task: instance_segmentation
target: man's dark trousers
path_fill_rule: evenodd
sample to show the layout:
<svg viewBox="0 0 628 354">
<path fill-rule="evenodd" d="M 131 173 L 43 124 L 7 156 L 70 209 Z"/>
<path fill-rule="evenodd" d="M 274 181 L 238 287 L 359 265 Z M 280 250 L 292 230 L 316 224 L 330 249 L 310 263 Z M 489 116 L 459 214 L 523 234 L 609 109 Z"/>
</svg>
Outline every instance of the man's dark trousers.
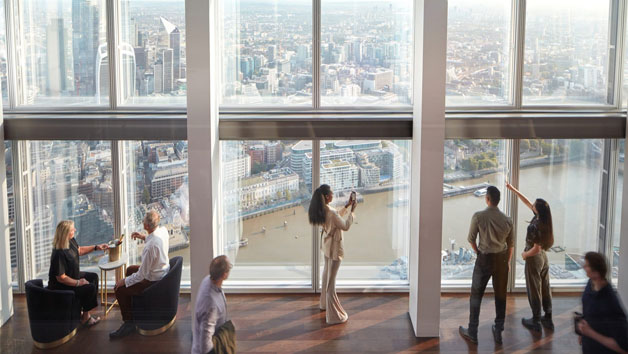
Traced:
<svg viewBox="0 0 628 354">
<path fill-rule="evenodd" d="M 488 282 L 491 277 L 495 296 L 495 300 L 496 316 L 495 320 L 496 330 L 501 331 L 504 329 L 504 325 L 506 309 L 506 300 L 508 276 L 508 250 L 498 253 L 479 253 L 477 257 L 473 273 L 472 282 L 470 304 L 469 329 L 469 334 L 477 336 L 479 321 L 479 317 L 482 299 Z"/>
</svg>

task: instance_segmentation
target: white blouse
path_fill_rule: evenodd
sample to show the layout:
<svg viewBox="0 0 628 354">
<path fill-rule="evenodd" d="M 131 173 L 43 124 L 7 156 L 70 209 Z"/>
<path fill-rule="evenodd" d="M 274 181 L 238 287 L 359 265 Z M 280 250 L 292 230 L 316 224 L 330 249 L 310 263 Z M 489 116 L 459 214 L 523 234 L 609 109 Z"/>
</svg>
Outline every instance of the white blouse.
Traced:
<svg viewBox="0 0 628 354">
<path fill-rule="evenodd" d="M 326 204 L 326 220 L 323 226 L 323 241 L 321 246 L 323 249 L 325 257 L 335 260 L 342 260 L 344 255 L 343 242 L 343 231 L 348 231 L 354 220 L 354 215 L 351 211 L 345 221 L 343 218 L 348 212 L 350 207 L 344 207 L 338 211 Z"/>
</svg>

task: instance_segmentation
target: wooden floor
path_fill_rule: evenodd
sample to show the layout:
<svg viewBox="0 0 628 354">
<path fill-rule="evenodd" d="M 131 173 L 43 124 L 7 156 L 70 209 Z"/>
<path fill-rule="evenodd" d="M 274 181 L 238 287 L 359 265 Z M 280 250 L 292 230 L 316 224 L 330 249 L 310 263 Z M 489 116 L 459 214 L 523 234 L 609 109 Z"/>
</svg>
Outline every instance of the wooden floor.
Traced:
<svg viewBox="0 0 628 354">
<path fill-rule="evenodd" d="M 580 297 L 563 295 L 554 297 L 554 313 L 556 328 L 554 333 L 533 334 L 520 325 L 521 317 L 531 315 L 525 295 L 513 295 L 508 298 L 506 326 L 503 336 L 504 346 L 494 345 L 490 328 L 495 314 L 492 295 L 487 295 L 483 303 L 479 335 L 479 346 L 468 344 L 458 336 L 458 326 L 468 324 L 468 295 L 443 295 L 441 302 L 441 339 L 416 339 L 413 334 L 408 315 L 408 296 L 404 294 L 340 294 L 340 300 L 350 316 L 348 323 L 330 326 L 325 323 L 325 315 L 318 308 L 318 297 L 314 295 L 280 295 L 228 295 L 228 306 L 231 317 L 237 329 L 238 353 L 305 352 L 333 353 L 338 352 L 353 353 L 376 352 L 380 353 L 425 351 L 446 353 L 485 352 L 521 353 L 533 351 L 557 353 L 580 353 L 577 337 L 573 334 L 572 313 L 580 308 Z M 188 295 L 181 295 L 176 324 L 164 334 L 154 337 L 144 337 L 138 334 L 134 334 L 121 340 L 110 341 L 107 334 L 120 325 L 121 318 L 118 309 L 114 309 L 101 323 L 90 329 L 81 329 L 71 341 L 46 353 L 190 353 L 192 339 L 191 328 L 190 299 Z M 24 296 L 17 295 L 14 300 L 15 314 L 0 330 L 0 353 L 37 353 L 42 352 L 33 347 L 28 321 Z"/>
</svg>

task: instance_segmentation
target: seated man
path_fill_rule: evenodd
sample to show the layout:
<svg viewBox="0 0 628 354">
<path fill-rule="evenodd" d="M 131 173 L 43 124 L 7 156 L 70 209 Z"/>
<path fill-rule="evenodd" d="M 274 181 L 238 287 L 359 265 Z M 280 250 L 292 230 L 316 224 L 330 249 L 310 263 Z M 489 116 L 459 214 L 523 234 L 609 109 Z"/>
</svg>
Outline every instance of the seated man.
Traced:
<svg viewBox="0 0 628 354">
<path fill-rule="evenodd" d="M 192 354 L 205 354 L 214 352 L 227 353 L 235 353 L 235 330 L 232 324 L 228 319 L 226 301 L 222 286 L 223 281 L 227 279 L 232 266 L 227 257 L 223 255 L 213 259 L 210 265 L 210 275 L 205 277 L 202 282 L 199 289 L 196 301 L 195 311 Z"/>
<path fill-rule="evenodd" d="M 140 266 L 131 266 L 127 268 L 126 278 L 118 280 L 115 286 L 115 294 L 121 311 L 122 317 L 124 322 L 118 330 L 110 333 L 110 339 L 123 337 L 132 333 L 136 330 L 132 316 L 132 297 L 136 295 L 140 295 L 144 290 L 157 281 L 161 280 L 169 271 L 168 246 L 164 240 L 168 240 L 168 231 L 163 227 L 159 227 L 160 217 L 156 211 L 148 211 L 143 221 L 144 229 L 149 233 L 147 237 L 137 233 L 132 233 L 132 239 L 138 238 L 146 241 L 141 257 L 142 262 Z"/>
</svg>

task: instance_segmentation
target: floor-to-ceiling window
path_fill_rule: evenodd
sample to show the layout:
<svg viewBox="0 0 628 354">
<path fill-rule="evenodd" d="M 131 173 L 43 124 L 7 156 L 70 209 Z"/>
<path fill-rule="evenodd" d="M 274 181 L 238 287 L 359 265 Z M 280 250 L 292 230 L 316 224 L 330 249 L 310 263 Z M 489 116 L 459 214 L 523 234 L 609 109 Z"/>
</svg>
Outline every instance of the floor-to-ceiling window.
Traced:
<svg viewBox="0 0 628 354">
<path fill-rule="evenodd" d="M 500 210 L 505 211 L 505 177 L 508 173 L 506 165 L 507 149 L 505 140 L 484 139 L 472 140 L 455 139 L 445 141 L 444 166 L 443 204 L 443 224 L 441 266 L 441 279 L 443 285 L 469 286 L 471 281 L 476 256 L 468 241 L 469 228 L 471 219 L 475 212 L 483 210 L 487 207 L 485 199 L 487 187 L 493 185 L 500 189 L 502 193 L 502 200 L 499 206 Z"/>
<path fill-rule="evenodd" d="M 550 278 L 553 285 L 581 283 L 586 281 L 586 274 L 582 268 L 584 254 L 589 251 L 598 251 L 598 231 L 601 191 L 603 140 L 597 139 L 575 139 L 567 140 L 545 139 L 521 140 L 520 147 L 520 163 L 519 188 L 533 203 L 538 198 L 544 199 L 550 206 L 553 221 L 554 245 L 547 252 L 550 265 Z M 528 223 L 535 214 L 520 202 L 518 208 L 516 271 L 517 282 L 524 280 L 524 262 L 520 257 L 525 245 L 525 240 Z"/>
</svg>

